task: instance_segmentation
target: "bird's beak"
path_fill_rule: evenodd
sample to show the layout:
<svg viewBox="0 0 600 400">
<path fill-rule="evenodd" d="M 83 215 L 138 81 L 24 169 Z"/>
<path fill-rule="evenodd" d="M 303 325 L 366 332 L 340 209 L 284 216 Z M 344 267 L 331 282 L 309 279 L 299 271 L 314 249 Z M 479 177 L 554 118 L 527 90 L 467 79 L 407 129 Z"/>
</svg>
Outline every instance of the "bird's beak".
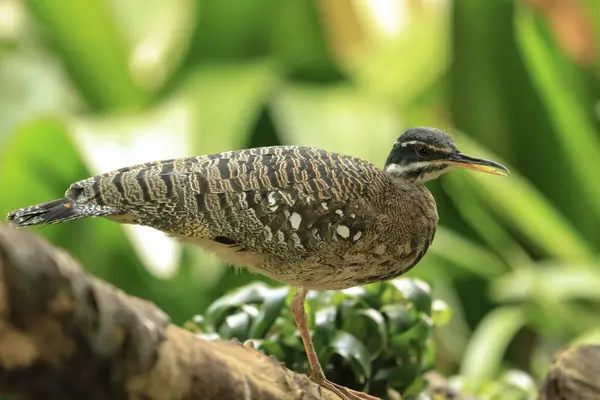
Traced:
<svg viewBox="0 0 600 400">
<path fill-rule="evenodd" d="M 443 163 L 452 167 L 467 169 L 498 175 L 506 175 L 509 171 L 507 168 L 500 164 L 489 160 L 473 157 L 460 153 L 451 156 L 447 159 L 438 161 L 439 163 Z"/>
</svg>

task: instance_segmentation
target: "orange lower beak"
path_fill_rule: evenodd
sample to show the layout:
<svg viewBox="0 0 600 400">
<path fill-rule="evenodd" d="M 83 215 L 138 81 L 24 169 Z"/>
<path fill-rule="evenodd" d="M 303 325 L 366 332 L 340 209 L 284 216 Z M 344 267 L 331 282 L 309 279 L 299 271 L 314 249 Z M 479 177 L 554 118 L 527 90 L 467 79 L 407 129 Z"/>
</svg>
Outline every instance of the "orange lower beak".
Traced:
<svg viewBox="0 0 600 400">
<path fill-rule="evenodd" d="M 451 166 L 451 167 L 467 169 L 491 174 L 504 176 L 508 174 L 509 170 L 501 164 L 488 160 L 469 156 L 459 153 L 446 160 L 435 161 L 434 163 L 442 163 Z"/>
</svg>

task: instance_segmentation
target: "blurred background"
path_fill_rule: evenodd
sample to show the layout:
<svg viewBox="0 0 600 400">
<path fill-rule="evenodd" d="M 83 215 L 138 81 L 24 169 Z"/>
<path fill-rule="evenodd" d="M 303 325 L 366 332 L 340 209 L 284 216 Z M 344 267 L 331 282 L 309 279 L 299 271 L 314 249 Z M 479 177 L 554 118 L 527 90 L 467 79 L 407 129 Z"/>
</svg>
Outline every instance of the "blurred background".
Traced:
<svg viewBox="0 0 600 400">
<path fill-rule="evenodd" d="M 393 141 L 407 127 L 427 125 L 448 130 L 464 152 L 502 162 L 512 170 L 506 179 L 458 170 L 428 185 L 438 201 L 441 228 L 430 251 L 411 275 L 429 282 L 436 296 L 453 307 L 453 320 L 437 332 L 438 369 L 445 373 L 462 373 L 474 381 L 491 378 L 508 368 L 522 368 L 538 379 L 546 370 L 553 351 L 570 343 L 600 340 L 600 64 L 597 56 L 600 43 L 600 2 L 593 0 L 249 0 L 0 0 L 0 213 L 62 196 L 70 183 L 98 173 L 140 162 L 275 144 L 312 145 L 365 158 L 382 167 Z M 92 273 L 132 294 L 155 302 L 179 324 L 205 309 L 212 301 L 234 287 L 265 278 L 230 268 L 198 249 L 180 246 L 156 232 L 99 219 L 32 229 L 73 254 Z"/>
</svg>

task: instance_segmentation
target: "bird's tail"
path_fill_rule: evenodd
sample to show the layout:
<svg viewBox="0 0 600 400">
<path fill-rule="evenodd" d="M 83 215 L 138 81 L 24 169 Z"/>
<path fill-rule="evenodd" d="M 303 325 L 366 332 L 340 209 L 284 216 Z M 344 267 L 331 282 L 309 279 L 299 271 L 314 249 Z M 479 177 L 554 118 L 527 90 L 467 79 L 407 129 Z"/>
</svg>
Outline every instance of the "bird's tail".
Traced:
<svg viewBox="0 0 600 400">
<path fill-rule="evenodd" d="M 97 217 L 111 215 L 115 214 L 115 209 L 111 207 L 95 205 L 93 204 L 77 203 L 70 199 L 65 198 L 55 200 L 23 208 L 8 213 L 8 217 L 9 225 L 13 227 L 22 227 L 36 225 L 55 224 L 88 217 Z"/>
</svg>

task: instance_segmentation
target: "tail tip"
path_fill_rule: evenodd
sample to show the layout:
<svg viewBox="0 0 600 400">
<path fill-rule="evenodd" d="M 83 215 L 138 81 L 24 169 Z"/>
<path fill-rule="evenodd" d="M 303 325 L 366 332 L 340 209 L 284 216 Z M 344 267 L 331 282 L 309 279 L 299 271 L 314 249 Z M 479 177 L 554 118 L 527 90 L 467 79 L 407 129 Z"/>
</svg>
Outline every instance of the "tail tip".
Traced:
<svg viewBox="0 0 600 400">
<path fill-rule="evenodd" d="M 67 217 L 72 218 L 74 217 L 73 213 L 70 209 L 73 204 L 65 199 L 63 199 L 53 201 L 23 208 L 12 211 L 7 214 L 8 225 L 11 227 L 16 228 L 34 225 L 50 224 L 60 222 Z"/>
<path fill-rule="evenodd" d="M 22 227 L 27 225 L 26 223 L 28 219 L 31 219 L 31 214 L 38 210 L 40 208 L 37 206 L 31 206 L 29 207 L 23 208 L 12 211 L 7 214 L 8 225 L 13 228 Z"/>
</svg>

